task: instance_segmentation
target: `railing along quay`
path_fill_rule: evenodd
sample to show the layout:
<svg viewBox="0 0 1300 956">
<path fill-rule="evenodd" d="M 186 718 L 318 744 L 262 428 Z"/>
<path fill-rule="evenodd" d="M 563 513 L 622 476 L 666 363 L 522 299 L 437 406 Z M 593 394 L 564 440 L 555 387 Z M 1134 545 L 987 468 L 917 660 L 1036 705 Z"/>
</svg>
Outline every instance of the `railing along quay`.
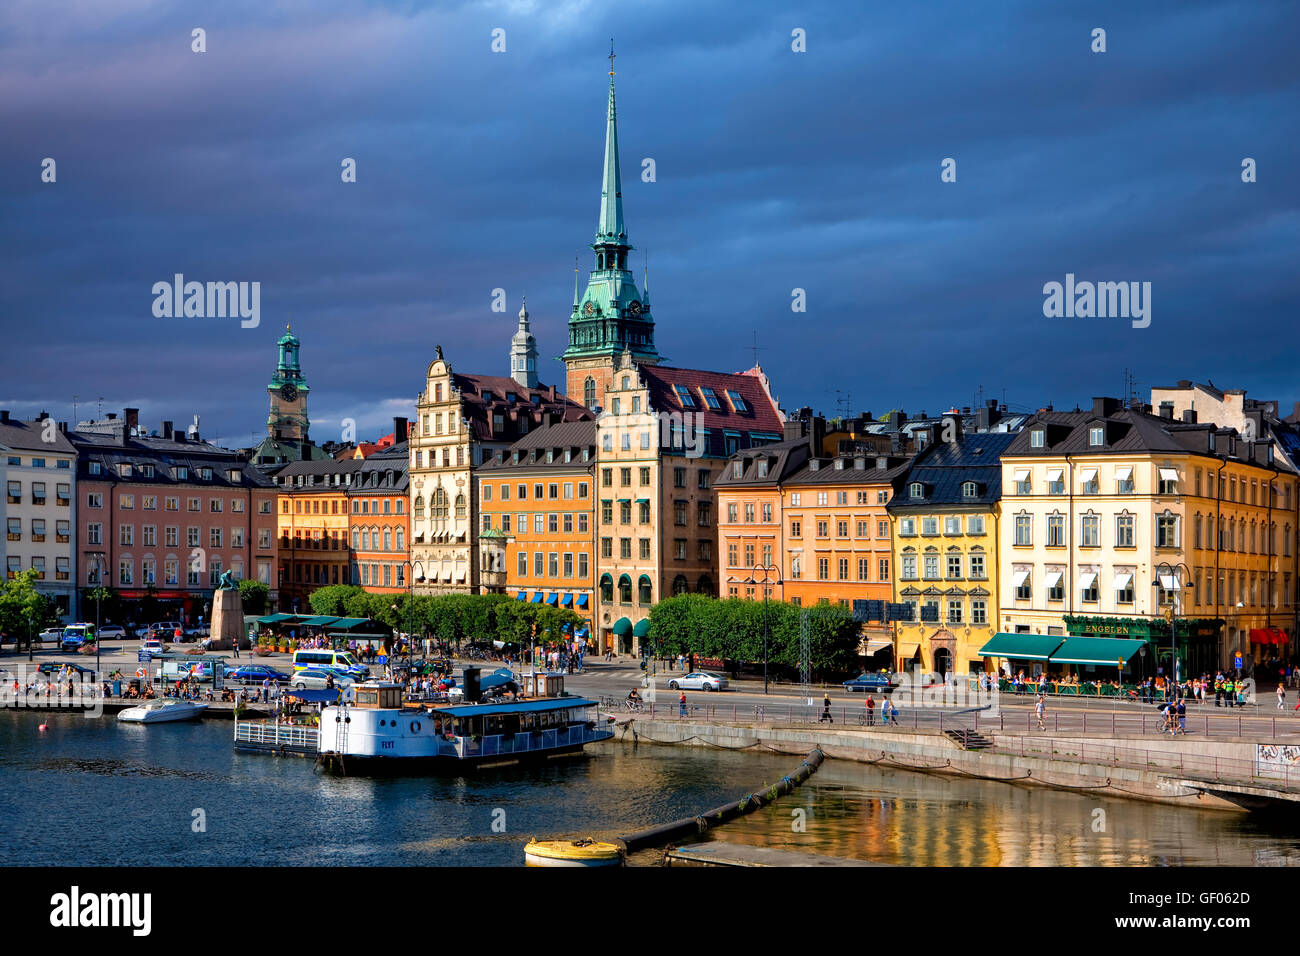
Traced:
<svg viewBox="0 0 1300 956">
<path fill-rule="evenodd" d="M 644 703 L 639 711 L 627 712 L 620 703 L 607 711 L 621 718 L 641 716 L 648 719 L 740 722 L 770 725 L 775 723 L 824 724 L 853 727 L 892 727 L 943 731 L 962 730 L 987 733 L 1006 732 L 1095 734 L 1119 737 L 1161 733 L 1165 720 L 1159 713 L 1093 713 L 1058 710 L 1046 713 L 1041 731 L 1033 708 L 1011 711 L 970 708 L 945 710 L 916 706 L 903 707 L 895 720 L 885 723 L 878 706 L 869 718 L 863 705 L 832 704 L 829 721 L 823 719 L 822 705 L 769 704 L 759 705 L 715 703 L 688 704 L 684 715 L 676 702 Z M 1300 718 L 1288 711 L 1282 716 L 1259 714 L 1211 714 L 1204 711 L 1208 704 L 1198 703 L 1186 716 L 1186 734 L 1211 738 L 1257 738 L 1268 739 L 1300 735 Z"/>
</svg>

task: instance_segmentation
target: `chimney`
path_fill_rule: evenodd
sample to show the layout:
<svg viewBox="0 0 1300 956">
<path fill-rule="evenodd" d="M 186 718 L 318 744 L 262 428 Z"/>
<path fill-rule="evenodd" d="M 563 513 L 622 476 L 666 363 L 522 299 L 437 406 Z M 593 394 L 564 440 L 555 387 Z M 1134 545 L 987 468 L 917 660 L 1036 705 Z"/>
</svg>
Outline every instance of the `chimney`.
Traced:
<svg viewBox="0 0 1300 956">
<path fill-rule="evenodd" d="M 127 434 L 135 433 L 138 429 L 139 419 L 139 409 L 135 408 L 125 408 L 124 412 Z"/>
<path fill-rule="evenodd" d="M 404 417 L 394 417 L 393 421 L 394 427 L 394 443 L 399 444 L 407 440 L 408 436 L 408 419 Z"/>
<path fill-rule="evenodd" d="M 815 472 L 820 470 L 821 463 L 820 459 L 816 457 L 809 458 L 809 470 Z"/>
<path fill-rule="evenodd" d="M 1093 414 L 1098 417 L 1107 417 L 1122 407 L 1119 400 L 1111 397 L 1094 397 L 1092 409 Z"/>
<path fill-rule="evenodd" d="M 1197 412 L 1193 409 L 1190 408 L 1183 411 L 1182 416 L 1182 421 L 1185 423 L 1197 423 Z"/>
<path fill-rule="evenodd" d="M 161 437 L 166 440 L 173 440 L 174 428 L 174 422 L 169 420 L 162 421 Z"/>
<path fill-rule="evenodd" d="M 854 470 L 865 470 L 865 458 L 862 456 L 856 456 L 854 459 Z"/>
<path fill-rule="evenodd" d="M 950 413 L 946 413 L 943 417 L 941 429 L 939 433 L 940 438 L 944 440 L 960 441 L 962 437 L 962 422 L 960 416 Z"/>
<path fill-rule="evenodd" d="M 0 409 L 0 423 L 4 423 L 6 424 L 10 422 L 10 411 L 7 409 Z"/>
<path fill-rule="evenodd" d="M 814 458 L 821 455 L 826 428 L 826 423 L 824 417 L 817 415 L 811 418 L 809 431 L 808 435 L 810 443 L 810 450 L 811 454 Z"/>
<path fill-rule="evenodd" d="M 1186 379 L 1177 381 L 1177 389 L 1184 390 L 1192 388 L 1192 381 Z"/>
</svg>

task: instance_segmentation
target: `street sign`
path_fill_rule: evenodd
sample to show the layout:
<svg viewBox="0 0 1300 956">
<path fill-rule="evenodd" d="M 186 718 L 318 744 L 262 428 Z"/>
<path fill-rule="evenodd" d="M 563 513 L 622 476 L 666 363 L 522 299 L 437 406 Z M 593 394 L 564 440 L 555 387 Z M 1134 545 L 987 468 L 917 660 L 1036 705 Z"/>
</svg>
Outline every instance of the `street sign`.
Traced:
<svg viewBox="0 0 1300 956">
<path fill-rule="evenodd" d="M 138 663 L 150 663 L 152 656 L 150 651 L 142 649 L 138 651 L 137 660 Z"/>
<path fill-rule="evenodd" d="M 1243 666 L 1243 656 L 1238 652 L 1234 657 L 1234 667 L 1237 669 L 1241 669 Z"/>
</svg>

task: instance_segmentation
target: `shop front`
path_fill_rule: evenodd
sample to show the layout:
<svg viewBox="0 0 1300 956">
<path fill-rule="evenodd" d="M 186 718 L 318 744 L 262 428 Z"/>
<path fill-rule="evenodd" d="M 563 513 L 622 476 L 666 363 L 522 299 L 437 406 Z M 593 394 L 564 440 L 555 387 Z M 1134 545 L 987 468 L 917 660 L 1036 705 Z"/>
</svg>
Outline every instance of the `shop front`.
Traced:
<svg viewBox="0 0 1300 956">
<path fill-rule="evenodd" d="M 1143 642 L 1140 652 L 1131 663 L 1132 673 L 1139 679 L 1171 675 L 1171 661 L 1176 655 L 1178 680 L 1186 680 L 1206 674 L 1212 675 L 1221 668 L 1221 648 L 1224 623 L 1222 619 L 1190 618 L 1130 618 L 1065 615 L 1063 619 L 1069 635 L 1079 637 L 1120 638 Z"/>
</svg>

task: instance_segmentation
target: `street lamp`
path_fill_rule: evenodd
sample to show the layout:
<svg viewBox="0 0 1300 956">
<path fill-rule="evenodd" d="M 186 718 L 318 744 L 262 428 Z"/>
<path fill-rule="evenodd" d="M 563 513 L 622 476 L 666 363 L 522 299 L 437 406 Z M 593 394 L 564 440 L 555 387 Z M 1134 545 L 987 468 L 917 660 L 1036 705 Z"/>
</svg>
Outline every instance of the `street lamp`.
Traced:
<svg viewBox="0 0 1300 956">
<path fill-rule="evenodd" d="M 772 584 L 779 586 L 783 583 L 780 577 L 780 567 L 759 565 L 750 569 L 754 572 L 763 571 L 763 576 L 761 581 L 763 589 L 764 649 L 764 694 L 768 694 L 768 647 L 769 633 L 768 610 L 768 594 Z M 759 582 L 752 573 L 745 583 L 753 585 Z M 772 582 L 771 575 L 774 571 L 777 575 L 776 580 Z"/>
<path fill-rule="evenodd" d="M 423 563 L 418 560 L 408 560 L 408 643 L 410 643 L 413 657 L 413 637 L 414 607 L 413 603 L 414 593 L 414 584 L 416 580 L 415 569 L 416 564 L 420 567 L 419 581 L 423 583 L 426 579 Z"/>
<path fill-rule="evenodd" d="M 103 577 L 106 571 L 101 554 L 91 552 L 90 556 L 97 564 L 97 585 L 95 593 L 96 601 L 96 625 L 95 629 L 96 647 L 96 674 L 97 678 L 102 677 L 100 629 L 101 617 L 101 600 L 103 589 Z"/>
<path fill-rule="evenodd" d="M 1153 570 L 1153 587 L 1158 588 L 1162 587 L 1162 579 L 1169 578 L 1175 586 L 1166 590 L 1191 589 L 1195 586 L 1191 583 L 1192 572 L 1184 562 L 1170 563 L 1161 561 Z M 1176 653 L 1176 623 L 1174 603 L 1171 601 L 1168 617 L 1171 633 L 1171 676 L 1173 681 L 1178 682 L 1178 663 Z M 1179 570 L 1185 575 L 1186 581 L 1179 581 Z"/>
</svg>

